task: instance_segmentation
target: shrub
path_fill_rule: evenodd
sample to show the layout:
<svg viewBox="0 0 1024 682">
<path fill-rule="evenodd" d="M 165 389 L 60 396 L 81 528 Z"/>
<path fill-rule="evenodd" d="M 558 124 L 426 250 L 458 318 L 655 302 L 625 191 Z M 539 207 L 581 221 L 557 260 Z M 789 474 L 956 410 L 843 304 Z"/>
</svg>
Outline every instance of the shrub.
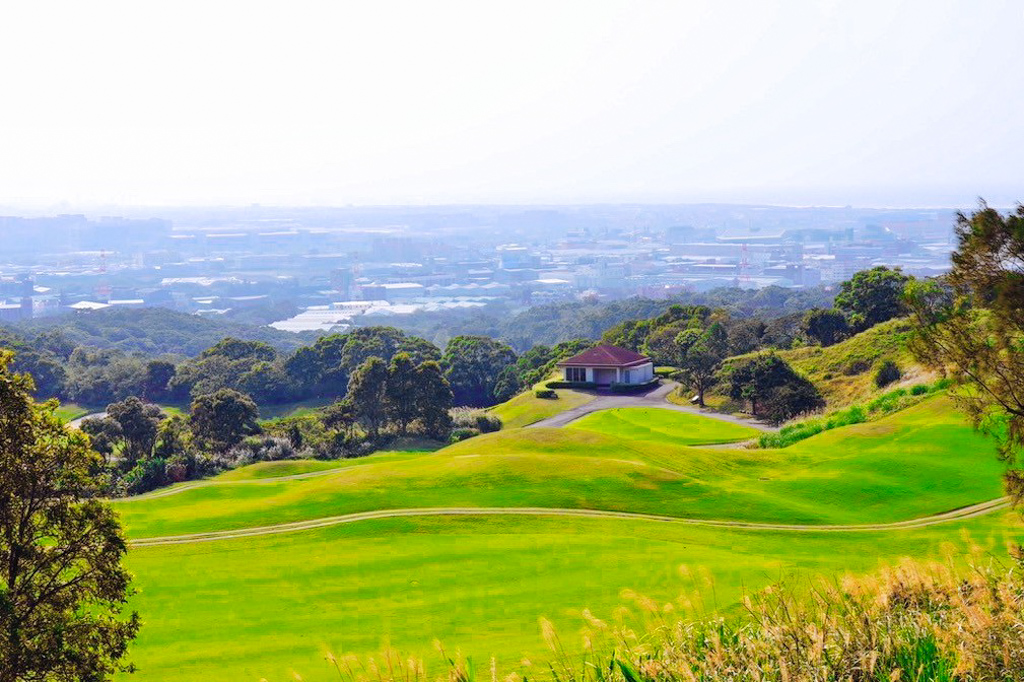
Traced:
<svg viewBox="0 0 1024 682">
<path fill-rule="evenodd" d="M 558 396 L 555 390 L 551 389 L 536 389 L 535 392 L 535 397 L 539 399 L 558 399 Z"/>
<path fill-rule="evenodd" d="M 475 428 L 462 427 L 453 429 L 450 435 L 449 439 L 451 443 L 456 443 L 480 435 L 480 430 Z"/>
<path fill-rule="evenodd" d="M 885 360 L 876 372 L 874 379 L 875 383 L 878 388 L 882 388 L 891 384 L 899 380 L 902 376 L 900 369 L 894 361 L 890 360 Z"/>
<path fill-rule="evenodd" d="M 853 376 L 861 374 L 867 371 L 871 368 L 871 364 L 869 361 L 862 359 L 857 359 L 849 362 L 843 370 L 844 374 L 848 376 Z"/>
<path fill-rule="evenodd" d="M 501 419 L 497 416 L 485 410 L 465 407 L 451 409 L 450 413 L 452 420 L 452 426 L 456 429 L 463 428 L 474 429 L 481 433 L 487 433 L 499 431 L 503 425 Z"/>
<path fill-rule="evenodd" d="M 550 389 L 597 389 L 597 384 L 593 382 L 573 382 L 558 380 L 554 380 L 546 383 L 545 386 Z"/>
<path fill-rule="evenodd" d="M 915 396 L 922 395 L 928 392 L 928 386 L 921 384 L 919 384 L 912 387 L 910 393 Z"/>
<path fill-rule="evenodd" d="M 227 458 L 237 466 L 241 466 L 261 461 L 273 461 L 294 458 L 297 453 L 288 438 L 266 435 L 246 438 L 239 444 L 230 449 L 227 454 Z"/>
</svg>

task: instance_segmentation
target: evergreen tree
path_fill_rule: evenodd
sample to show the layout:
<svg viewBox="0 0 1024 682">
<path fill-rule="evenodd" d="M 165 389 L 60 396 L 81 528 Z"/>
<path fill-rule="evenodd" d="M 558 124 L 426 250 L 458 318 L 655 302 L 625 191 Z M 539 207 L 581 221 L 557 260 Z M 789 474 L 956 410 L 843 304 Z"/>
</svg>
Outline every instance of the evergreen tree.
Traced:
<svg viewBox="0 0 1024 682">
<path fill-rule="evenodd" d="M 437 440 L 446 440 L 452 427 L 450 412 L 453 402 L 453 394 L 439 364 L 434 361 L 428 361 L 419 365 L 416 370 L 416 388 L 415 399 L 418 418 L 426 435 Z"/>
<path fill-rule="evenodd" d="M 386 403 L 388 418 L 396 427 L 400 435 L 406 435 L 410 423 L 417 417 L 418 407 L 416 397 L 419 375 L 410 355 L 404 352 L 395 355 L 388 369 L 386 389 Z"/>
<path fill-rule="evenodd" d="M 379 440 L 381 431 L 386 425 L 388 415 L 387 400 L 388 369 L 382 359 L 372 355 L 360 365 L 352 374 L 349 380 L 346 399 L 351 405 L 357 422 L 365 429 L 370 440 L 375 442 Z"/>
</svg>

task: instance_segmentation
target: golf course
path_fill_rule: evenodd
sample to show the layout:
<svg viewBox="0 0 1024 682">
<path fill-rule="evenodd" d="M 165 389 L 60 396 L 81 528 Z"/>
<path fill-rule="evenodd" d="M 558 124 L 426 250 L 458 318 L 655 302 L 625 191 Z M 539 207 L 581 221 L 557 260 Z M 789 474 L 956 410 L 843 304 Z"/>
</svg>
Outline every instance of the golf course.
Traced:
<svg viewBox="0 0 1024 682">
<path fill-rule="evenodd" d="M 584 609 L 607 618 L 637 593 L 694 614 L 735 610 L 742 594 L 782 579 L 793 584 L 871 570 L 902 557 L 933 558 L 962 554 L 973 543 L 996 548 L 1023 533 L 1002 495 L 999 463 L 991 442 L 972 431 L 945 396 L 939 395 L 877 421 L 834 429 L 776 451 L 744 448 L 759 431 L 744 425 L 656 407 L 597 410 L 561 428 L 508 428 L 430 452 L 385 452 L 354 460 L 266 462 L 115 503 L 133 544 L 128 560 L 139 590 L 131 605 L 149 618 L 132 652 L 139 680 L 332 679 L 326 654 L 371 656 L 387 645 L 428 661 L 438 658 L 433 641 L 483 661 L 494 657 L 506 667 L 546 654 L 538 619 L 552 620 L 568 648 L 575 647 Z"/>
</svg>

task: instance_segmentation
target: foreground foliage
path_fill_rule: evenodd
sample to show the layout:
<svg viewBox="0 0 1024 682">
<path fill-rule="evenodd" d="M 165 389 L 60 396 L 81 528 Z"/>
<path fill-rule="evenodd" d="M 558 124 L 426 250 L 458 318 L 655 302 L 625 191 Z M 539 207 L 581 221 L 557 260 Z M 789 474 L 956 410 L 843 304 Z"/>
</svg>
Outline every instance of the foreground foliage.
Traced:
<svg viewBox="0 0 1024 682">
<path fill-rule="evenodd" d="M 118 520 L 109 505 L 93 497 L 97 491 L 93 475 L 100 462 L 84 434 L 68 430 L 54 414 L 55 404 L 35 406 L 31 378 L 8 371 L 9 353 L 0 353 L 0 682 L 31 680 L 105 680 L 114 672 L 127 669 L 122 659 L 140 624 L 136 614 L 121 614 L 130 592 L 130 576 L 120 563 L 128 548 Z"/>
<path fill-rule="evenodd" d="M 946 283 L 931 282 L 912 287 L 908 295 L 919 329 L 914 349 L 922 359 L 967 386 L 956 395 L 960 405 L 978 427 L 997 437 L 1003 458 L 1012 462 L 1024 448 L 1024 275 L 1024 204 L 1006 217 L 983 203 L 970 217 L 959 213 L 955 230 L 959 248 L 952 256 L 953 266 Z M 1019 496 L 1024 492 L 1024 476 L 1013 470 L 1008 477 L 1011 490 Z"/>
</svg>

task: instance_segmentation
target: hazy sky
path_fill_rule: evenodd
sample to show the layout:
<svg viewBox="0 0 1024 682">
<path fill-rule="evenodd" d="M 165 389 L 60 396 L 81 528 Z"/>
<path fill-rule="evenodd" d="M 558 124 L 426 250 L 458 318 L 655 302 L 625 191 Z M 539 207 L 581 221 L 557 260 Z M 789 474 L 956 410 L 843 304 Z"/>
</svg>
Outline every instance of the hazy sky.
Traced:
<svg viewBox="0 0 1024 682">
<path fill-rule="evenodd" d="M 1022 0 L 678 0 L 674 2 L 386 1 L 277 2 L 19 0 L 0 4 L 0 204 L 67 202 L 75 204 L 313 204 L 730 200 L 779 203 L 926 205 L 969 201 L 981 194 L 1000 204 L 1024 199 L 1024 7 Z"/>
</svg>

